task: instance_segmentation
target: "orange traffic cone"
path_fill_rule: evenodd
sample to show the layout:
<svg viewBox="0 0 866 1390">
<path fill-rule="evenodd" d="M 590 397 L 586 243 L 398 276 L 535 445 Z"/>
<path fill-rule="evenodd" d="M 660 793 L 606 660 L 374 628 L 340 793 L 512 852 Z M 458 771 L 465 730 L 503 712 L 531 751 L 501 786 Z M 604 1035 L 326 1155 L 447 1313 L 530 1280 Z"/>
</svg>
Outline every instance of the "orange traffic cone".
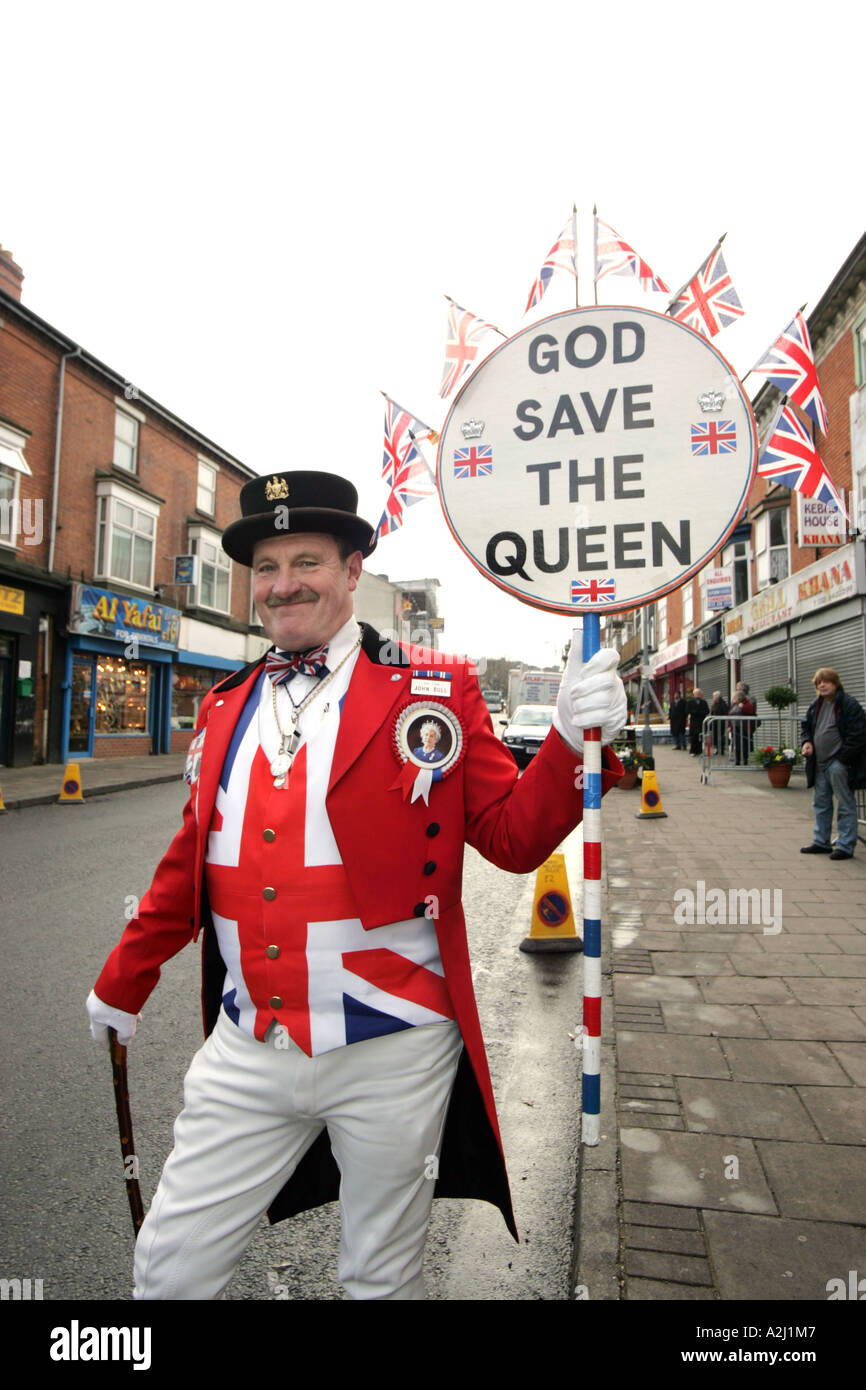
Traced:
<svg viewBox="0 0 866 1390">
<path fill-rule="evenodd" d="M 61 790 L 58 800 L 59 803 L 83 803 L 84 799 L 82 789 L 79 766 L 77 763 L 66 763 Z"/>
<path fill-rule="evenodd" d="M 556 853 L 537 869 L 530 935 L 521 942 L 520 950 L 527 952 L 545 952 L 582 951 L 584 942 L 576 934 L 564 854 Z"/>
<path fill-rule="evenodd" d="M 636 818 L 658 818 L 668 816 L 663 810 L 656 774 L 653 769 L 644 769 L 642 783 L 641 810 L 636 814 Z"/>
</svg>

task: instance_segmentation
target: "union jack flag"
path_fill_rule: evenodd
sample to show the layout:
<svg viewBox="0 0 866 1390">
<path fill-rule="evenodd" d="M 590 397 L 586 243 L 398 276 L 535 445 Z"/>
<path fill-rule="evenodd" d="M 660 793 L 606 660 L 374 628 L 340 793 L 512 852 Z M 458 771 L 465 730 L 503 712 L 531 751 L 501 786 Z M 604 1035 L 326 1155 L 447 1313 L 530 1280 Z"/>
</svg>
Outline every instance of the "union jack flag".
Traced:
<svg viewBox="0 0 866 1390">
<path fill-rule="evenodd" d="M 588 581 L 578 580 L 571 580 L 571 601 L 577 605 L 591 603 L 612 602 L 615 598 L 615 580 L 612 576 L 602 580 L 592 579 Z"/>
<path fill-rule="evenodd" d="M 476 364 L 476 359 L 481 360 L 493 349 L 493 334 L 500 339 L 506 338 L 496 327 L 473 314 L 446 296 L 449 304 L 444 367 L 439 393 L 440 397 L 444 398 L 451 394 L 460 378 Z M 480 350 L 486 338 L 490 340 L 486 352 Z"/>
<path fill-rule="evenodd" d="M 206 869 L 209 897 L 220 953 L 227 969 L 222 1005 L 239 1029 L 262 1041 L 274 1018 L 309 1056 L 418 1025 L 455 1017 L 437 947 L 434 921 L 416 918 L 365 931 L 325 812 L 324 799 L 340 717 L 338 700 L 333 702 L 316 737 L 299 748 L 285 787 L 275 793 L 268 757 L 258 741 L 258 686 L 254 686 L 242 716 L 243 732 L 232 741 L 221 777 L 208 843 Z M 263 903 L 262 810 L 266 805 L 281 847 L 268 872 L 277 894 L 275 904 Z M 279 943 L 275 959 L 265 958 L 264 941 Z"/>
<path fill-rule="evenodd" d="M 394 481 L 376 531 L 377 538 L 382 538 L 402 527 L 404 509 L 435 493 L 435 479 L 426 461 L 413 446 L 410 452 L 402 462 L 395 465 Z"/>
<path fill-rule="evenodd" d="M 595 253 L 595 278 L 596 284 L 606 275 L 629 275 L 640 279 L 642 289 L 670 293 L 669 286 L 655 274 L 648 265 L 636 252 L 615 230 L 596 215 L 594 221 Z"/>
<path fill-rule="evenodd" d="M 737 444 L 736 435 L 736 425 L 734 421 L 711 420 L 691 426 L 691 451 L 694 456 L 703 456 L 714 454 L 736 453 Z"/>
<path fill-rule="evenodd" d="M 421 457 L 415 446 L 417 441 L 427 439 L 434 441 L 437 437 L 436 432 L 385 395 L 385 421 L 382 475 L 389 486 L 393 486 L 396 474 L 404 464 Z"/>
<path fill-rule="evenodd" d="M 758 474 L 788 488 L 799 491 L 806 496 L 835 504 L 842 513 L 847 516 L 841 498 L 827 471 L 807 430 L 789 406 L 784 401 L 759 458 Z"/>
<path fill-rule="evenodd" d="M 714 336 L 722 329 L 742 316 L 744 312 L 723 259 L 720 240 L 692 279 L 678 292 L 666 311 L 668 315 L 708 337 Z"/>
<path fill-rule="evenodd" d="M 798 312 L 791 322 L 752 370 L 766 376 L 769 382 L 803 409 L 819 427 L 824 435 L 828 435 L 828 418 L 820 387 L 808 329 L 802 313 Z"/>
<path fill-rule="evenodd" d="M 532 286 L 524 313 L 527 313 L 539 303 L 546 291 L 552 277 L 556 271 L 566 271 L 577 278 L 576 257 L 576 236 L 573 216 L 566 224 L 560 235 L 551 248 Z"/>
<path fill-rule="evenodd" d="M 456 449 L 453 456 L 454 472 L 454 477 L 458 479 L 491 475 L 493 467 L 493 455 L 492 446 L 474 446 L 464 449 Z"/>
</svg>

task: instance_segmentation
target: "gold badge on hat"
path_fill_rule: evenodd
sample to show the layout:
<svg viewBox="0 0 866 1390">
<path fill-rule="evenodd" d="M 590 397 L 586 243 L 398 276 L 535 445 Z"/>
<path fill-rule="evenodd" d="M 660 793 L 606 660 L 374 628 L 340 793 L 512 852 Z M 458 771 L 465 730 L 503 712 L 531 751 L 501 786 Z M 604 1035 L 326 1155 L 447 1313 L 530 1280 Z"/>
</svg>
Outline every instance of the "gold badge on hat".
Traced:
<svg viewBox="0 0 866 1390">
<path fill-rule="evenodd" d="M 284 478 L 280 478 L 275 475 L 272 479 L 268 480 L 265 486 L 265 492 L 266 500 L 272 501 L 287 498 L 289 494 L 288 484 Z"/>
</svg>

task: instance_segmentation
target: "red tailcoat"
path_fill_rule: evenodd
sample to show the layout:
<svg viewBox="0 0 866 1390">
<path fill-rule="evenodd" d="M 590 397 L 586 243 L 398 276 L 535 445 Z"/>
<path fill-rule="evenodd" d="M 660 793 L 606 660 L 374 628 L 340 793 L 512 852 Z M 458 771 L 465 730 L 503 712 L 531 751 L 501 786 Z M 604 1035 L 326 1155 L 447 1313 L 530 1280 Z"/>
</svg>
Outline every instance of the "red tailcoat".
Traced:
<svg viewBox="0 0 866 1390">
<path fill-rule="evenodd" d="M 582 798 L 575 771 L 580 761 L 553 730 L 521 778 L 511 754 L 496 737 L 472 667 L 438 652 L 424 652 L 414 666 L 450 670 L 451 695 L 442 701 L 459 717 L 465 733 L 465 754 L 451 773 L 432 785 L 428 804 L 392 788 L 401 768 L 393 735 L 397 711 L 409 701 L 413 671 L 406 652 L 363 625 L 363 642 L 343 705 L 326 802 L 328 814 L 364 929 L 425 915 L 430 895 L 438 898 L 437 936 L 446 982 L 465 1046 L 448 1111 L 435 1195 L 480 1197 L 499 1206 L 512 1233 L 516 1234 L 491 1084 L 474 996 L 461 896 L 463 847 L 466 841 L 497 866 L 522 875 L 536 869 L 582 819 Z M 197 729 L 205 729 L 199 777 L 184 811 L 182 825 L 157 869 L 152 884 L 95 984 L 95 992 L 104 1003 L 137 1014 L 158 981 L 161 965 L 201 932 L 203 940 L 203 1009 L 206 1034 L 217 1020 L 225 974 L 208 908 L 204 877 L 205 850 L 218 784 L 231 735 L 262 664 L 259 660 L 215 687 L 202 702 Z M 272 1222 L 338 1197 L 339 1174 L 324 1130 L 268 1210 Z M 602 790 L 607 791 L 623 773 L 618 760 L 605 749 Z"/>
</svg>

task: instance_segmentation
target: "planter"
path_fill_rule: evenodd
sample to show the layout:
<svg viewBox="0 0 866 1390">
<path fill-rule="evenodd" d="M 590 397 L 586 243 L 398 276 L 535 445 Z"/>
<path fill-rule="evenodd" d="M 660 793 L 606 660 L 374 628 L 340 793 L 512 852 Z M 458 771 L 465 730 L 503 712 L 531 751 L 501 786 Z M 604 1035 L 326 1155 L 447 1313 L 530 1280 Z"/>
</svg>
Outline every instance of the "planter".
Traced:
<svg viewBox="0 0 866 1390">
<path fill-rule="evenodd" d="M 791 766 L 785 762 L 767 765 L 766 770 L 771 785 L 776 788 L 783 788 L 787 786 L 789 782 L 791 774 Z"/>
<path fill-rule="evenodd" d="M 638 775 L 638 771 L 637 767 L 626 768 L 623 776 L 616 785 L 620 789 L 626 790 L 634 788 L 637 782 Z"/>
</svg>

